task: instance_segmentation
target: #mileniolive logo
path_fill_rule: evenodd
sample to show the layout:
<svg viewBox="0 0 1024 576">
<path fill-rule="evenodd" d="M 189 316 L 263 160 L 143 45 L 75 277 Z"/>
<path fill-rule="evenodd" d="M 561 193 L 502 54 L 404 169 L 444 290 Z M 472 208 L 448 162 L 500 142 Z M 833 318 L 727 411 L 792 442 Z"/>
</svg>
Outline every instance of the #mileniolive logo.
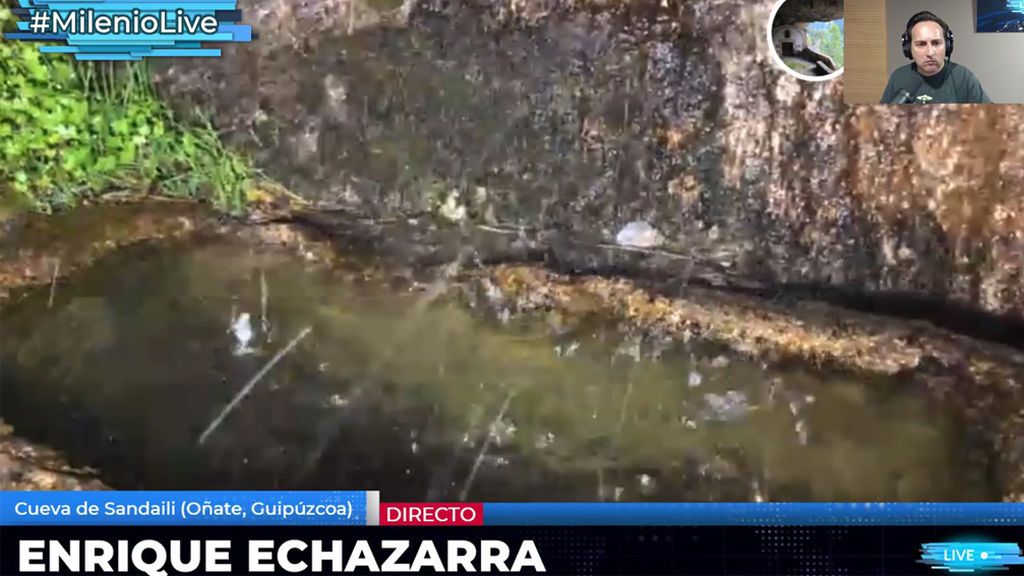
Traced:
<svg viewBox="0 0 1024 576">
<path fill-rule="evenodd" d="M 1024 565 L 1024 557 L 1018 544 L 1007 543 L 965 542 L 948 542 L 944 543 L 927 543 L 922 546 L 920 563 L 930 565 L 933 569 L 959 573 L 1004 571 L 1013 565 Z"/>
<path fill-rule="evenodd" d="M 250 42 L 252 38 L 251 26 L 240 24 L 241 12 L 234 1 L 177 0 L 173 3 L 155 0 L 85 0 L 78 2 L 63 0 L 19 0 L 19 7 L 11 9 L 19 19 L 16 32 L 5 33 L 3 39 L 55 43 L 59 44 L 39 46 L 42 53 L 68 53 L 80 60 L 140 60 L 146 57 L 219 57 L 222 49 L 207 47 L 209 43 L 232 42 Z"/>
</svg>

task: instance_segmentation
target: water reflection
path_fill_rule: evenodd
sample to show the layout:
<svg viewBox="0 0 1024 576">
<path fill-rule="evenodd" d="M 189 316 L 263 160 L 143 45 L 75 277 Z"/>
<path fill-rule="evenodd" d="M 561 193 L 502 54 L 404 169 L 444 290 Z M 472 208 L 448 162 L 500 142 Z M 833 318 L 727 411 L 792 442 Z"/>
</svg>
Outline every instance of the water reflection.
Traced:
<svg viewBox="0 0 1024 576">
<path fill-rule="evenodd" d="M 48 290 L 40 290 L 4 311 L 2 351 L 2 416 L 22 433 L 68 451 L 74 460 L 98 466 L 114 487 L 159 489 L 308 488 L 381 489 L 390 499 L 559 500 L 964 500 L 994 498 L 999 490 L 964 471 L 961 432 L 955 419 L 896 382 L 868 382 L 800 367 L 767 366 L 694 341 L 672 342 L 623 329 L 604 318 L 552 325 L 548 318 L 516 316 L 504 308 L 485 314 L 443 297 L 424 305 L 422 292 L 395 291 L 280 252 L 222 242 L 187 247 L 147 245 L 120 252 L 71 279 L 48 310 Z M 256 382 L 200 444 L 197 440 L 249 382 Z"/>
</svg>

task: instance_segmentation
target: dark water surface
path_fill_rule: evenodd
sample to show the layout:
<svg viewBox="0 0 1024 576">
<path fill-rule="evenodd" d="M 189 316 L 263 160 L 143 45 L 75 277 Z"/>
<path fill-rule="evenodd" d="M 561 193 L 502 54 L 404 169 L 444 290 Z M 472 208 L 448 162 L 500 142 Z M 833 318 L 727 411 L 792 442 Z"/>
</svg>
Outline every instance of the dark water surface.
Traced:
<svg viewBox="0 0 1024 576">
<path fill-rule="evenodd" d="M 549 317 L 519 317 L 488 313 L 442 298 L 426 304 L 422 292 L 359 281 L 292 254 L 226 240 L 187 245 L 147 244 L 120 251 L 58 285 L 51 309 L 48 285 L 4 308 L 0 344 L 0 414 L 22 434 L 67 452 L 74 463 L 96 466 L 115 488 L 178 489 L 381 489 L 386 499 L 559 500 L 998 500 L 999 488 L 971 475 L 962 429 L 952 414 L 899 382 L 867 381 L 795 367 L 764 366 L 697 343 L 652 340 L 600 320 L 569 331 Z M 311 329 L 199 443 L 204 431 L 256 374 L 307 328 Z"/>
</svg>

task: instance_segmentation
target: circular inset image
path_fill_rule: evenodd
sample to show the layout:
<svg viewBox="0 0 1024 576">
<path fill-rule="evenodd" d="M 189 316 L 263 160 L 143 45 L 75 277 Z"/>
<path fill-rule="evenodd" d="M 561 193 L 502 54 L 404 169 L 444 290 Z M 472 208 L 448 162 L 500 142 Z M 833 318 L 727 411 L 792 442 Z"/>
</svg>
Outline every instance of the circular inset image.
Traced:
<svg viewBox="0 0 1024 576">
<path fill-rule="evenodd" d="M 768 28 L 768 35 L 772 58 L 777 66 L 799 79 L 809 81 L 828 81 L 843 74 L 844 44 L 844 0 L 779 0 L 772 11 Z"/>
</svg>

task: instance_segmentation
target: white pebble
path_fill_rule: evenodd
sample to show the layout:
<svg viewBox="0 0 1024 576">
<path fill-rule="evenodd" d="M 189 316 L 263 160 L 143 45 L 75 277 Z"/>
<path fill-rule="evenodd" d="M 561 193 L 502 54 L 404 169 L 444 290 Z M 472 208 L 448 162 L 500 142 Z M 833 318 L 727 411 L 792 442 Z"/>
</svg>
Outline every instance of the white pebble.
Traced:
<svg viewBox="0 0 1024 576">
<path fill-rule="evenodd" d="M 664 238 L 661 233 L 648 223 L 644 221 L 635 221 L 627 224 L 620 230 L 616 237 L 616 241 L 619 245 L 624 246 L 647 248 L 659 246 L 664 243 Z"/>
</svg>

